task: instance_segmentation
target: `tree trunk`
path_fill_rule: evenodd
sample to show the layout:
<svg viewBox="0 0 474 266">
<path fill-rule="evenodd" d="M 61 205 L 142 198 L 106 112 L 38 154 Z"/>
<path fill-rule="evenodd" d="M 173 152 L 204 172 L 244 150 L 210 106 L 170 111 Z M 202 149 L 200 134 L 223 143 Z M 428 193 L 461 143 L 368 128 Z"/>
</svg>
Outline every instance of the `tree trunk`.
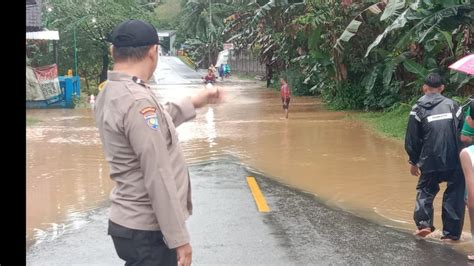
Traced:
<svg viewBox="0 0 474 266">
<path fill-rule="evenodd" d="M 107 75 L 109 63 L 109 59 L 107 46 L 104 46 L 103 48 L 102 61 L 102 68 L 100 76 L 99 84 L 107 80 Z"/>
<path fill-rule="evenodd" d="M 87 77 L 89 75 L 85 75 L 84 77 L 86 85 L 88 95 L 89 94 L 91 94 L 90 86 L 89 85 L 89 81 Z"/>
</svg>

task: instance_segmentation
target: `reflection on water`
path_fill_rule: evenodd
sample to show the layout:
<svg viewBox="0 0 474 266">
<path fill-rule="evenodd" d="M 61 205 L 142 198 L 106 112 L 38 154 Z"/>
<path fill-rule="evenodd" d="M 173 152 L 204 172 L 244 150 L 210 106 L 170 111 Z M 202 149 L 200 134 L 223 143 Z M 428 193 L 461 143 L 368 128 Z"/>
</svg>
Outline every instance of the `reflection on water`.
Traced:
<svg viewBox="0 0 474 266">
<path fill-rule="evenodd" d="M 206 131 L 207 139 L 209 144 L 209 148 L 211 148 L 217 144 L 213 141 L 216 139 L 216 131 L 214 119 L 214 112 L 212 107 L 210 107 L 207 112 L 205 116 L 206 122 Z"/>
<path fill-rule="evenodd" d="M 325 110 L 318 99 L 307 97 L 293 97 L 290 106 L 290 120 L 281 119 L 281 101 L 278 93 L 264 89 L 253 83 L 230 83 L 226 85 L 227 95 L 227 105 L 209 106 L 198 111 L 197 119 L 179 126 L 178 132 L 188 163 L 193 163 L 232 155 L 256 170 L 292 186 L 317 195 L 328 204 L 376 221 L 391 227 L 414 230 L 413 213 L 417 178 L 410 176 L 406 156 L 401 142 L 384 139 L 375 135 L 358 122 L 346 119 L 346 113 Z M 63 223 L 68 220 L 77 221 L 79 227 L 82 219 L 78 213 L 95 207 L 106 199 L 113 185 L 108 176 L 108 165 L 104 160 L 98 133 L 94 125 L 91 110 L 34 110 L 26 113 L 42 120 L 39 124 L 27 128 L 27 213 L 27 232 L 29 240 L 40 239 L 45 229 L 60 233 L 67 229 Z M 175 99 L 192 93 L 202 85 L 162 86 L 154 89 L 161 99 Z M 435 225 L 441 230 L 440 205 L 442 196 L 440 192 L 435 202 Z M 465 232 L 469 229 L 466 212 Z"/>
</svg>

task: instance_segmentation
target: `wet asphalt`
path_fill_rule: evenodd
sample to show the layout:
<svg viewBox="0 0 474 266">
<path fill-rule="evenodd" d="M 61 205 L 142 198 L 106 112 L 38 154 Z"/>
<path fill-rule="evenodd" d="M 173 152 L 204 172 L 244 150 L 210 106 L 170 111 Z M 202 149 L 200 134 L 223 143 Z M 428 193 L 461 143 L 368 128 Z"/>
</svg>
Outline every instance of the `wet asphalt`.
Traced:
<svg viewBox="0 0 474 266">
<path fill-rule="evenodd" d="M 408 233 L 394 230 L 368 221 L 342 211 L 330 208 L 314 196 L 286 186 L 262 175 L 256 173 L 237 163 L 234 158 L 190 166 L 194 211 L 188 222 L 193 250 L 193 265 L 468 265 L 465 256 L 453 250 L 450 246 L 418 239 Z M 108 202 L 101 206 L 87 213 L 85 223 L 54 238 L 49 238 L 30 247 L 27 253 L 27 265 L 121 265 L 125 264 L 116 255 L 111 239 L 106 235 Z M 247 175 L 255 177 L 270 207 L 270 213 L 259 213 L 246 181 Z"/>
<path fill-rule="evenodd" d="M 154 81 L 154 84 L 167 85 L 171 84 L 176 85 L 190 84 L 201 83 L 201 77 L 207 74 L 206 70 L 200 69 L 197 71 L 192 70 L 186 65 L 177 57 L 171 56 L 161 56 L 157 68 L 154 73 L 153 77 L 151 81 Z"/>
</svg>

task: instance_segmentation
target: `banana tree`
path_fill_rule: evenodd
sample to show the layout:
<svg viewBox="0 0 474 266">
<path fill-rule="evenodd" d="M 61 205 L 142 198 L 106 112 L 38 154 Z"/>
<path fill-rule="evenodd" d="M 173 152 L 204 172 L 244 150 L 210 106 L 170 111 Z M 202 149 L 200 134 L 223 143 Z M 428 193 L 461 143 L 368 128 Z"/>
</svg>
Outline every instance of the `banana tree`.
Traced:
<svg viewBox="0 0 474 266">
<path fill-rule="evenodd" d="M 473 19 L 473 13 L 474 7 L 470 2 L 453 0 L 449 1 L 440 1 L 418 0 L 411 2 L 403 0 L 389 0 L 386 6 L 381 5 L 383 1 L 376 4 L 381 10 L 373 13 L 380 16 L 380 21 L 388 24 L 385 28 L 366 49 L 365 57 L 376 57 L 373 52 L 380 50 L 387 50 L 388 56 L 379 67 L 385 70 L 376 72 L 375 68 L 366 75 L 364 84 L 368 89 L 379 79 L 383 80 L 383 85 L 386 90 L 390 87 L 391 82 L 406 81 L 404 86 L 411 89 L 412 93 L 416 93 L 427 73 L 434 71 L 438 71 L 445 75 L 449 88 L 457 90 L 470 82 L 471 78 L 459 73 L 447 71 L 447 64 L 469 51 L 468 45 L 472 45 Z M 351 38 L 359 33 L 362 22 L 361 13 L 353 19 L 339 39 L 335 48 L 342 53 L 341 41 L 350 42 Z M 402 75 L 397 78 L 394 74 L 398 71 Z M 370 12 L 373 5 L 362 12 Z M 383 49 L 378 47 L 383 44 Z M 365 25 L 369 27 L 374 25 Z"/>
<path fill-rule="evenodd" d="M 237 50 L 256 48 L 259 52 L 260 61 L 265 64 L 277 66 L 285 68 L 289 61 L 284 59 L 290 48 L 288 44 L 294 36 L 284 30 L 298 13 L 304 10 L 304 2 L 292 0 L 271 0 L 261 5 L 258 1 L 251 2 L 244 6 L 227 21 L 225 32 L 233 36 L 226 41 L 233 42 Z"/>
<path fill-rule="evenodd" d="M 393 21 L 375 40 L 367 49 L 366 57 L 388 36 L 396 31 L 401 32 L 402 29 L 407 28 L 408 30 L 401 33 L 397 41 L 393 47 L 393 51 L 410 51 L 411 57 L 404 61 L 402 60 L 404 69 L 416 76 L 416 80 L 406 85 L 414 85 L 418 87 L 428 72 L 436 71 L 440 71 L 444 74 L 449 88 L 457 90 L 472 81 L 472 77 L 459 73 L 447 69 L 448 64 L 467 53 L 472 47 L 472 39 L 474 11 L 474 6 L 470 2 L 462 1 L 437 1 L 434 3 L 425 0 L 423 1 L 417 1 L 408 6 L 402 11 L 392 14 L 396 17 Z"/>
</svg>

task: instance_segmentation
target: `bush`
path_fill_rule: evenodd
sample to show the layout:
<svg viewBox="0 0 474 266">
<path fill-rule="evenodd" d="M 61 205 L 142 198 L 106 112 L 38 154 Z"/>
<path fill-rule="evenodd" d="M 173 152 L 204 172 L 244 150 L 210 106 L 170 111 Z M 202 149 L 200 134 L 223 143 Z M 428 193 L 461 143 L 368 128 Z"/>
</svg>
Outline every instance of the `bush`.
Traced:
<svg viewBox="0 0 474 266">
<path fill-rule="evenodd" d="M 381 133 L 382 135 L 395 138 L 399 140 L 403 140 L 405 136 L 409 114 L 411 110 L 412 105 L 416 102 L 417 98 L 413 98 L 409 103 L 397 103 L 389 108 L 382 112 L 370 112 L 358 115 L 358 117 L 367 122 L 377 131 Z"/>
<path fill-rule="evenodd" d="M 334 87 L 327 87 L 321 89 L 321 96 L 330 109 L 340 110 L 347 109 L 359 109 L 363 108 L 365 99 L 364 94 L 360 86 L 354 86 L 347 82 L 343 82 L 345 83 L 340 83 Z"/>
<path fill-rule="evenodd" d="M 399 91 L 401 86 L 401 82 L 393 81 L 388 88 L 384 88 L 382 82 L 377 82 L 372 90 L 368 93 L 366 90 L 363 104 L 366 110 L 379 110 L 387 108 L 392 106 L 400 101 Z"/>
</svg>

